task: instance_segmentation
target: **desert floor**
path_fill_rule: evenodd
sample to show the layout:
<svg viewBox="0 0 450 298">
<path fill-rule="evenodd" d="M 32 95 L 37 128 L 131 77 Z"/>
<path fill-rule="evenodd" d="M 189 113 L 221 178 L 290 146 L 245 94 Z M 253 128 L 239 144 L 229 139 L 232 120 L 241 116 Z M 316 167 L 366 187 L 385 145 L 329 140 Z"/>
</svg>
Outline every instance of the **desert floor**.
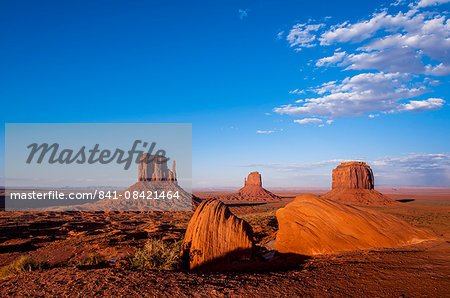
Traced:
<svg viewBox="0 0 450 298">
<path fill-rule="evenodd" d="M 0 266 L 7 265 L 23 255 L 48 262 L 48 268 L 14 275 L 0 279 L 0 296 L 46 295 L 63 296 L 142 295 L 151 296 L 275 296 L 296 295 L 319 296 L 431 296 L 440 297 L 447 296 L 450 292 L 450 192 L 437 190 L 433 192 L 386 190 L 385 194 L 400 202 L 394 206 L 373 208 L 379 211 L 393 214 L 416 226 L 432 230 L 438 236 L 436 240 L 394 249 L 378 249 L 307 258 L 289 255 L 277 255 L 269 261 L 257 260 L 240 266 L 238 272 L 192 272 L 183 270 L 161 271 L 130 269 L 121 265 L 125 259 L 145 244 L 148 238 L 157 238 L 170 242 L 182 240 L 192 212 L 4 212 L 0 212 Z M 227 202 L 233 213 L 252 224 L 260 254 L 264 253 L 264 245 L 274 239 L 277 229 L 275 211 L 293 199 L 287 198 L 281 202 Z M 106 261 L 98 266 L 77 266 L 84 257 L 92 253 L 99 255 Z M 277 193 L 288 198 L 299 193 Z M 210 194 L 196 194 L 203 198 Z"/>
</svg>

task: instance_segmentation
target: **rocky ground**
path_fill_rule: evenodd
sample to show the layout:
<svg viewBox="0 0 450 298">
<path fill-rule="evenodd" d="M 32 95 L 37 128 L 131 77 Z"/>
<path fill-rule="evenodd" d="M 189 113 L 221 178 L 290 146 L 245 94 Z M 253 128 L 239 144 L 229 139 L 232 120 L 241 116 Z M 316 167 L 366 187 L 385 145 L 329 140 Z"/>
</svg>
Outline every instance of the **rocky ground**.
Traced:
<svg viewBox="0 0 450 298">
<path fill-rule="evenodd" d="M 393 207 L 378 207 L 376 210 L 396 215 L 416 226 L 428 228 L 438 235 L 438 239 L 399 249 L 384 249 L 363 251 L 304 259 L 299 259 L 289 255 L 278 256 L 267 262 L 260 261 L 251 263 L 241 272 L 204 273 L 179 270 L 169 271 L 133 270 L 116 265 L 131 254 L 151 237 L 171 241 L 182 239 L 192 212 L 106 212 L 0 212 L 0 265 L 6 265 L 24 254 L 49 262 L 49 268 L 14 275 L 0 280 L 0 296 L 98 296 L 102 295 L 193 296 L 267 296 L 271 295 L 350 296 L 446 296 L 450 291 L 450 224 L 450 195 L 445 195 L 429 202 L 426 197 L 415 196 L 412 200 Z M 275 211 L 290 201 L 286 200 L 281 202 L 229 202 L 232 212 L 248 221 L 253 227 L 257 241 L 260 246 L 273 239 L 277 230 Z M 100 254 L 104 260 L 114 259 L 118 261 L 95 268 L 74 266 L 87 254 L 93 252 Z M 408 201 L 410 197 L 399 197 L 395 198 Z"/>
<path fill-rule="evenodd" d="M 359 252 L 334 256 L 314 258 L 301 265 L 286 271 L 234 273 L 206 273 L 163 271 L 133 271 L 108 268 L 83 270 L 71 267 L 54 268 L 49 270 L 32 272 L 13 276 L 0 282 L 1 288 L 0 293 L 4 296 L 93 296 L 140 295 L 164 297 L 187 296 L 288 296 L 298 295 L 319 296 L 361 296 L 412 297 L 423 296 L 446 297 L 450 288 L 449 269 L 450 247 L 448 241 L 432 241 L 420 245 L 410 246 L 395 250 L 383 250 Z"/>
</svg>

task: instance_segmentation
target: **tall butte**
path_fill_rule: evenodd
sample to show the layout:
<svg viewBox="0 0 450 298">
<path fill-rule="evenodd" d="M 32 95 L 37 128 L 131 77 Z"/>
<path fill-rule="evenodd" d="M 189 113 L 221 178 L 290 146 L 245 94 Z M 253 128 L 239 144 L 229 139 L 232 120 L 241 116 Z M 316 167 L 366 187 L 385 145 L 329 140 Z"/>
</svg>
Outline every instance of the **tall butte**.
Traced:
<svg viewBox="0 0 450 298">
<path fill-rule="evenodd" d="M 247 178 L 244 178 L 244 186 L 236 193 L 230 195 L 225 199 L 234 200 L 257 201 L 276 201 L 281 200 L 281 197 L 276 195 L 262 187 L 262 182 L 261 175 L 256 171 L 250 173 Z"/>
<path fill-rule="evenodd" d="M 61 211 L 65 210 L 108 211 L 189 211 L 194 210 L 201 203 L 200 199 L 183 189 L 178 183 L 177 176 L 175 170 L 175 161 L 172 162 L 173 166 L 171 171 L 167 165 L 168 160 L 165 156 L 159 155 L 142 154 L 139 160 L 138 173 L 138 182 L 132 185 L 125 190 L 120 192 L 114 197 L 106 197 L 97 201 L 74 206 L 65 206 L 69 209 L 60 208 L 52 209 Z"/>
<path fill-rule="evenodd" d="M 194 209 L 199 205 L 200 201 L 197 197 L 186 191 L 178 184 L 177 176 L 175 170 L 175 161 L 172 162 L 173 166 L 171 170 L 167 167 L 168 159 L 164 156 L 158 155 L 142 154 L 139 161 L 137 182 L 118 194 L 115 199 L 106 199 L 95 202 L 82 205 L 88 207 L 86 210 L 121 211 L 189 211 Z"/>
<path fill-rule="evenodd" d="M 350 161 L 352 162 L 343 162 L 332 171 L 332 190 L 321 197 L 346 204 L 369 206 L 384 206 L 393 204 L 395 202 L 386 196 L 374 190 L 374 176 L 371 168 L 364 162 Z"/>
<path fill-rule="evenodd" d="M 175 160 L 173 163 L 172 170 L 169 170 L 167 164 L 167 158 L 160 155 L 156 155 L 142 154 L 139 161 L 138 177 L 138 181 L 172 181 L 175 183 L 177 183 L 175 168 Z"/>
</svg>

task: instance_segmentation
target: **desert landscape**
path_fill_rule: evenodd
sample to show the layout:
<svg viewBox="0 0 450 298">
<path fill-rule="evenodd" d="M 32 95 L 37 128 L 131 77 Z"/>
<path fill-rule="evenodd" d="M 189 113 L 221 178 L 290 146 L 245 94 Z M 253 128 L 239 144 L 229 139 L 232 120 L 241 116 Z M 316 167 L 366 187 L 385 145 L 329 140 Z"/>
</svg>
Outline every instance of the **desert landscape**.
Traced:
<svg viewBox="0 0 450 298">
<path fill-rule="evenodd" d="M 1 39 L 0 95 L 2 102 L 0 132 L 0 297 L 393 297 L 450 297 L 450 0 L 241 1 L 147 1 L 42 1 L 1 1 L 0 17 Z"/>
<path fill-rule="evenodd" d="M 450 288 L 450 243 L 450 189 L 405 189 L 385 190 L 392 198 L 375 191 L 372 170 L 363 162 L 347 162 L 333 170 L 333 190 L 325 194 L 282 193 L 274 194 L 263 188 L 260 173 L 251 172 L 244 184 L 256 195 L 238 199 L 235 193 L 195 193 L 198 204 L 193 207 L 194 211 L 159 212 L 155 211 L 60 211 L 0 212 L 1 243 L 0 248 L 1 296 L 106 296 L 117 295 L 164 296 L 357 296 L 446 296 Z M 333 191 L 344 189 L 346 194 L 337 199 L 329 198 Z"/>
</svg>

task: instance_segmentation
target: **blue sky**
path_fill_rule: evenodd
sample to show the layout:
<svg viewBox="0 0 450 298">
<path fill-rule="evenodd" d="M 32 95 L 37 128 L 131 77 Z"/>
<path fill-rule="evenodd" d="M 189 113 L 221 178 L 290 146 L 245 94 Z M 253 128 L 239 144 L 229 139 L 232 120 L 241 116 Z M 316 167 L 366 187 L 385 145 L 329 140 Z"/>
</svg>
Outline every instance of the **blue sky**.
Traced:
<svg viewBox="0 0 450 298">
<path fill-rule="evenodd" d="M 153 1 L 3 1 L 0 16 L 2 31 L 0 94 L 3 104 L 2 132 L 5 122 L 160 122 L 193 123 L 193 187 L 239 186 L 250 171 L 261 171 L 265 186 L 330 186 L 332 168 L 345 160 L 365 160 L 373 167 L 378 186 L 450 186 L 449 124 L 450 24 L 448 18 L 449 2 L 432 0 L 416 1 Z"/>
</svg>

